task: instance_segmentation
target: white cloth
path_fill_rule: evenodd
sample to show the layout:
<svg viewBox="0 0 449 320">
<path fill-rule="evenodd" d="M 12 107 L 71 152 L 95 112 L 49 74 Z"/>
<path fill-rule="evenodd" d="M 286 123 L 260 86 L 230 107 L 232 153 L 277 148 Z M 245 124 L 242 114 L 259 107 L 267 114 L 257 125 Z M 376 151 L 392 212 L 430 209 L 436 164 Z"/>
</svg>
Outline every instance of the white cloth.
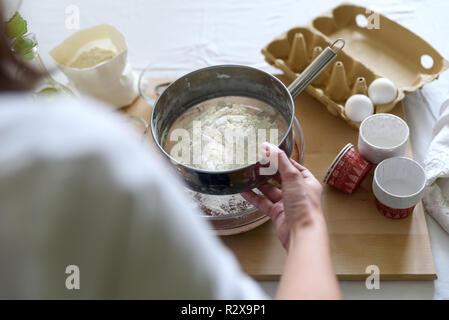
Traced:
<svg viewBox="0 0 449 320">
<path fill-rule="evenodd" d="M 168 167 L 149 148 L 144 148 L 119 116 L 86 100 L 79 103 L 74 100 L 59 101 L 51 104 L 36 104 L 21 96 L 0 96 L 0 299 L 9 298 L 173 298 L 257 299 L 266 297 L 254 281 L 241 272 L 235 258 L 207 229 L 206 223 L 200 219 L 183 193 L 181 184 Z M 80 273 L 80 290 L 67 290 L 65 269 L 68 265 L 78 265 Z"/>
<path fill-rule="evenodd" d="M 425 208 L 430 215 L 449 233 L 449 99 L 441 106 L 441 114 L 433 130 L 433 139 L 430 145 L 424 162 L 428 184 L 428 189 L 424 201 Z"/>
<path fill-rule="evenodd" d="M 413 148 L 413 152 L 415 159 L 425 167 L 425 160 L 427 155 L 427 151 L 432 141 L 433 137 L 432 129 L 436 123 L 437 115 L 440 114 L 440 107 L 445 99 L 449 96 L 449 73 L 447 72 L 441 76 L 439 80 L 427 85 L 423 89 L 411 94 L 407 95 L 405 101 L 405 107 L 407 118 L 411 131 L 410 137 Z M 438 279 L 432 283 L 433 297 L 437 299 L 449 299 L 449 252 L 447 249 L 449 246 L 449 235 L 429 213 L 426 218 L 429 231 L 435 266 L 438 277 Z M 427 298 L 432 295 L 426 294 L 430 288 L 422 281 L 421 290 L 414 290 L 414 286 L 405 284 L 401 285 L 402 289 L 410 292 L 416 292 L 416 298 Z M 396 290 L 396 286 L 393 286 L 392 291 Z M 389 285 L 384 283 L 384 287 Z M 424 202 L 427 202 L 425 197 Z"/>
</svg>

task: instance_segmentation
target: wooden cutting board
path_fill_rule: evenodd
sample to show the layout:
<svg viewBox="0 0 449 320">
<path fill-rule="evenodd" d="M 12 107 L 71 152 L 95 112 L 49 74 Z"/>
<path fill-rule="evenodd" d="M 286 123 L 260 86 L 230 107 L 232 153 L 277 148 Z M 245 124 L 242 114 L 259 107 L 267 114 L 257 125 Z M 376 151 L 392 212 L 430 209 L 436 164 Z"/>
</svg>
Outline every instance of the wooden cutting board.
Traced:
<svg viewBox="0 0 449 320">
<path fill-rule="evenodd" d="M 353 195 L 346 195 L 328 186 L 323 187 L 323 209 L 326 217 L 330 238 L 332 257 L 339 280 L 363 280 L 367 278 L 366 268 L 372 264 L 380 268 L 381 280 L 429 280 L 436 279 L 436 275 L 426 222 L 421 202 L 410 217 L 400 220 L 392 220 L 384 217 L 377 211 L 371 189 L 372 173 Z M 357 145 L 358 132 L 351 128 L 340 118 L 332 116 L 321 104 L 304 92 L 295 100 L 296 116 L 302 127 L 306 141 L 305 164 L 321 182 L 328 167 L 341 148 L 349 142 Z M 233 251 L 245 272 L 259 280 L 278 280 L 283 270 L 286 254 L 277 238 L 272 224 L 269 222 L 249 232 L 232 236 L 221 237 L 222 241 Z M 149 122 L 151 107 L 140 98 L 131 106 L 123 110 L 128 113 L 140 115 Z M 402 104 L 396 108 L 396 114 L 404 118 Z M 284 76 L 278 76 L 282 81 L 289 82 Z M 163 79 L 154 83 L 162 83 L 167 79 Z M 411 149 L 409 145 L 408 154 L 411 157 Z"/>
</svg>

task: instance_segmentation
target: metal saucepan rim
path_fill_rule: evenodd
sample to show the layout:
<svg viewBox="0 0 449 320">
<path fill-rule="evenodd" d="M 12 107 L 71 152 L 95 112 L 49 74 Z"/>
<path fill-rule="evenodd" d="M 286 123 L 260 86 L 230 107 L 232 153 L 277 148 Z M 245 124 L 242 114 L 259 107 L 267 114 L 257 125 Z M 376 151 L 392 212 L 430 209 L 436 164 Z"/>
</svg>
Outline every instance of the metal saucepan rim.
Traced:
<svg viewBox="0 0 449 320">
<path fill-rule="evenodd" d="M 294 102 L 289 91 L 285 85 L 278 79 L 269 73 L 264 71 L 257 68 L 242 65 L 224 64 L 225 65 L 220 65 L 203 68 L 189 73 L 185 75 L 173 82 L 168 86 L 166 90 L 167 90 L 174 85 L 179 81 L 184 78 L 189 77 L 197 73 L 202 72 L 209 69 L 214 69 L 224 67 L 236 67 L 240 68 L 256 70 L 265 74 L 270 77 L 284 88 L 289 95 L 291 101 L 292 109 L 292 116 L 288 125 L 286 132 L 278 145 L 279 147 L 284 142 L 292 128 L 294 122 L 295 116 L 295 107 Z M 244 166 L 237 168 L 228 170 L 216 171 L 211 171 L 192 167 L 179 162 L 168 154 L 156 138 L 155 127 L 153 124 L 155 108 L 153 108 L 151 116 L 151 131 L 153 139 L 157 145 L 160 150 L 172 161 L 181 167 L 203 173 L 210 174 L 223 174 L 235 172 L 249 168 L 260 163 L 258 162 Z M 158 102 L 162 95 L 158 97 L 155 106 L 156 106 Z"/>
</svg>

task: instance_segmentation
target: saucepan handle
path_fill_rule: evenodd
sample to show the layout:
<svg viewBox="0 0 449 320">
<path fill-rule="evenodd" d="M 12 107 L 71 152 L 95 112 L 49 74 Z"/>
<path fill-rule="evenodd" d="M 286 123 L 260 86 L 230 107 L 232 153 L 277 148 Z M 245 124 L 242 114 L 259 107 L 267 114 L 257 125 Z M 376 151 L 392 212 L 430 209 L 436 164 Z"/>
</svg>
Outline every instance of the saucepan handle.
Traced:
<svg viewBox="0 0 449 320">
<path fill-rule="evenodd" d="M 338 54 L 343 48 L 345 44 L 345 40 L 339 38 L 329 46 L 324 49 L 321 54 L 317 56 L 303 72 L 292 82 L 288 88 L 288 89 L 294 100 L 321 72 L 335 59 Z"/>
</svg>

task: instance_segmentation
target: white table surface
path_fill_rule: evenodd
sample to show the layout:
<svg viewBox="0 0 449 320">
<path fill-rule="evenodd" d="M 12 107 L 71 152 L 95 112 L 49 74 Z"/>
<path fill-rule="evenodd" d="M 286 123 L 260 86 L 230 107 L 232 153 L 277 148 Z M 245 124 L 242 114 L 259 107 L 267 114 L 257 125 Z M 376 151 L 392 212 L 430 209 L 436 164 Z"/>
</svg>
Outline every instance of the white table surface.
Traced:
<svg viewBox="0 0 449 320">
<path fill-rule="evenodd" d="M 103 23 L 111 23 L 126 35 L 129 49 L 129 59 L 135 68 L 140 69 L 151 63 L 155 64 L 161 76 L 178 76 L 188 71 L 210 65 L 226 63 L 246 64 L 274 72 L 264 61 L 260 49 L 275 37 L 294 26 L 306 24 L 314 17 L 327 10 L 339 5 L 340 1 L 329 0 L 309 1 L 285 0 L 225 0 L 217 1 L 195 0 L 190 1 L 176 0 L 132 0 L 128 1 L 110 0 L 24 0 L 21 12 L 29 21 L 30 31 L 36 33 L 44 60 L 49 67 L 54 66 L 47 52 L 75 31 L 66 27 L 66 10 L 71 5 L 78 6 L 80 14 L 80 27 L 84 28 Z M 439 279 L 435 281 L 382 281 L 380 290 L 367 290 L 361 281 L 340 281 L 344 297 L 356 299 L 364 298 L 375 299 L 414 299 L 449 298 L 449 237 L 432 218 L 427 217 L 436 267 Z M 430 43 L 445 57 L 449 59 L 449 18 L 449 0 L 369 0 L 356 2 L 382 13 L 410 29 Z M 418 92 L 408 95 L 405 101 L 406 111 L 411 130 L 411 135 L 415 156 L 421 162 L 428 146 L 432 128 L 442 102 L 449 97 L 449 73 L 441 75 L 440 80 L 428 85 Z M 276 292 L 277 282 L 259 282 L 271 296 Z M 410 99 L 422 101 L 421 107 L 411 110 L 407 106 Z M 65 81 L 59 73 L 56 78 Z"/>
</svg>

